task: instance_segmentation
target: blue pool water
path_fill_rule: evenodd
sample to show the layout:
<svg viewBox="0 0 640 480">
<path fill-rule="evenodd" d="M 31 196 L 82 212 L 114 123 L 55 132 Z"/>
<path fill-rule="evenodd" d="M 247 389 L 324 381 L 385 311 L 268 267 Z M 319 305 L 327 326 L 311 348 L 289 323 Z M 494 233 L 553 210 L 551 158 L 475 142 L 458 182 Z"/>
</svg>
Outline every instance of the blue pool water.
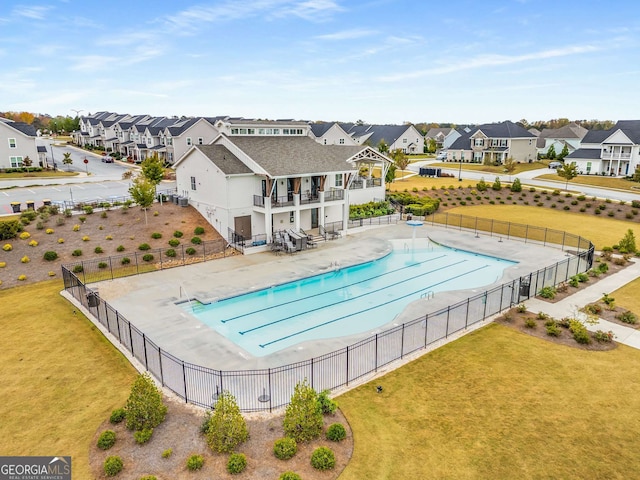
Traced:
<svg viewBox="0 0 640 480">
<path fill-rule="evenodd" d="M 342 269 L 207 304 L 185 303 L 179 305 L 204 323 L 254 356 L 264 356 L 301 342 L 370 332 L 392 321 L 409 303 L 433 292 L 474 288 L 492 283 L 501 277 L 504 269 L 516 263 L 502 259 L 438 246 L 432 248 L 412 251 L 408 249 L 396 250 L 378 260 Z"/>
</svg>

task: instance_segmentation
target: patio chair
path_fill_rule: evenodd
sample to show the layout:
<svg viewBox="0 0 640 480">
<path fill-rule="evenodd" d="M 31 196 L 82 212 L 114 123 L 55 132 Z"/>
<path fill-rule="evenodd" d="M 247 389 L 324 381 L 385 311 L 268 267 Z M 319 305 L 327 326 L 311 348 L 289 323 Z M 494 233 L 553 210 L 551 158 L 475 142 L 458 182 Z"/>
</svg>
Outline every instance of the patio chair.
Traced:
<svg viewBox="0 0 640 480">
<path fill-rule="evenodd" d="M 295 252 L 296 250 L 296 248 L 294 244 L 289 240 L 284 242 L 284 249 L 287 253 L 291 254 Z"/>
</svg>

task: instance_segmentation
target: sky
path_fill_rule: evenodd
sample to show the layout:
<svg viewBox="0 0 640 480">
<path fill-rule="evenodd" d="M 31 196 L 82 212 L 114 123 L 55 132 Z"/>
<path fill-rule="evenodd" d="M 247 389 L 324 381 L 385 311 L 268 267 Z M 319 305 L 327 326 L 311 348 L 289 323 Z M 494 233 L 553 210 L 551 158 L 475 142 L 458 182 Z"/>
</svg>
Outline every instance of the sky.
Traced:
<svg viewBox="0 0 640 480">
<path fill-rule="evenodd" d="M 393 124 L 429 122 L 480 123 L 526 119 L 530 121 L 557 118 L 615 120 L 640 118 L 640 2 L 636 0 L 395 0 L 257 0 L 181 1 L 3 0 L 0 6 L 0 111 L 20 111 L 75 116 L 102 111 L 163 116 L 230 116 L 247 118 L 346 121 Z"/>
</svg>

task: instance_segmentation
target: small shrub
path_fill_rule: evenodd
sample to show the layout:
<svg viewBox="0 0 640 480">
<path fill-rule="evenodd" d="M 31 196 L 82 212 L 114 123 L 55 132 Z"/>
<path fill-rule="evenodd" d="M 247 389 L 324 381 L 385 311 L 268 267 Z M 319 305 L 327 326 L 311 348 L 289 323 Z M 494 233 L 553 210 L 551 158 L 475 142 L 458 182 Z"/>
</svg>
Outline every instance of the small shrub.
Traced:
<svg viewBox="0 0 640 480">
<path fill-rule="evenodd" d="M 6 262 L 0 262 L 0 268 L 5 268 L 6 266 Z"/>
<path fill-rule="evenodd" d="M 247 466 L 247 462 L 245 454 L 241 453 L 234 453 L 231 454 L 227 463 L 227 471 L 231 474 L 238 474 L 245 470 L 246 466 Z"/>
<path fill-rule="evenodd" d="M 186 465 L 188 470 L 193 471 L 199 470 L 203 467 L 204 463 L 204 459 L 202 455 L 192 455 L 187 459 L 187 463 Z"/>
<path fill-rule="evenodd" d="M 192 236 L 191 242 L 192 244 L 199 245 L 203 242 L 202 241 L 200 237 L 194 236 L 193 238 Z"/>
<path fill-rule="evenodd" d="M 28 263 L 30 262 L 30 258 L 26 255 L 21 258 L 21 263 Z"/>
<path fill-rule="evenodd" d="M 86 222 L 86 218 L 85 216 L 82 216 L 78 217 L 78 218 L 81 223 L 85 223 Z"/>
<path fill-rule="evenodd" d="M 636 324 L 637 322 L 637 318 L 635 314 L 630 311 L 626 311 L 616 315 L 615 319 L 616 318 L 624 323 L 631 324 Z"/>
<path fill-rule="evenodd" d="M 185 251 L 188 255 L 194 255 L 196 253 L 196 249 L 192 247 L 188 247 Z"/>
<path fill-rule="evenodd" d="M 73 267 L 73 273 L 82 273 L 83 271 L 83 266 L 81 265 L 77 265 Z"/>
<path fill-rule="evenodd" d="M 82 255 L 82 250 L 78 249 L 77 249 L 72 252 L 72 256 L 77 257 Z"/>
<path fill-rule="evenodd" d="M 609 310 L 613 310 L 615 307 L 615 298 L 612 297 L 605 293 L 602 298 L 602 302 L 606 305 Z"/>
<path fill-rule="evenodd" d="M 545 326 L 547 334 L 547 335 L 555 337 L 559 336 L 561 332 L 560 328 L 555 321 L 551 324 Z"/>
<path fill-rule="evenodd" d="M 139 250 L 144 251 L 150 250 L 151 248 L 151 246 L 147 243 L 143 243 L 138 246 Z"/>
<path fill-rule="evenodd" d="M 107 450 L 111 448 L 115 444 L 116 440 L 116 435 L 114 431 L 110 430 L 106 430 L 101 433 L 98 439 L 97 444 L 98 448 L 103 450 Z"/>
<path fill-rule="evenodd" d="M 103 219 L 108 217 L 108 215 L 106 211 L 102 211 L 101 214 L 101 218 L 103 218 Z"/>
<path fill-rule="evenodd" d="M 550 299 L 554 299 L 556 295 L 556 289 L 552 286 L 548 286 L 544 287 L 540 290 L 539 295 L 543 298 Z"/>
<path fill-rule="evenodd" d="M 54 230 L 50 228 L 49 228 L 45 230 L 45 233 L 48 234 L 53 234 L 54 232 Z"/>
<path fill-rule="evenodd" d="M 108 456 L 103 465 L 103 468 L 106 476 L 111 477 L 117 475 L 123 468 L 123 463 L 122 459 L 118 456 Z"/>
<path fill-rule="evenodd" d="M 288 437 L 284 437 L 275 441 L 274 446 L 274 454 L 278 459 L 283 460 L 287 460 L 291 458 L 296 454 L 297 450 L 297 442 L 292 438 Z"/>
<path fill-rule="evenodd" d="M 279 480 L 302 480 L 302 477 L 298 474 L 294 472 L 290 471 L 289 471 L 282 473 L 279 478 Z"/>
<path fill-rule="evenodd" d="M 155 384 L 148 373 L 144 373 L 137 376 L 135 380 L 125 406 L 126 418 L 126 425 L 128 429 L 136 431 L 155 428 L 163 422 L 168 408 L 164 405 L 161 392 Z"/>
<path fill-rule="evenodd" d="M 142 444 L 146 443 L 151 439 L 153 432 L 153 428 L 145 428 L 147 429 L 139 430 L 134 432 L 134 438 L 137 444 Z"/>
<path fill-rule="evenodd" d="M 36 240 L 32 240 L 29 242 L 29 246 L 34 247 L 38 246 L 38 242 Z"/>
<path fill-rule="evenodd" d="M 602 343 L 609 343 L 613 341 L 614 335 L 612 331 L 610 331 L 606 332 L 602 330 L 598 330 L 594 333 L 594 337 L 597 342 Z"/>
<path fill-rule="evenodd" d="M 175 249 L 168 249 L 165 253 L 166 256 L 171 257 L 176 257 L 177 254 Z"/>
<path fill-rule="evenodd" d="M 105 239 L 110 241 L 113 240 L 113 236 L 111 235 L 107 235 L 105 238 Z"/>
<path fill-rule="evenodd" d="M 9 252 L 7 251 L 12 251 L 13 248 L 12 245 L 7 243 L 3 246 L 3 250 Z"/>
<path fill-rule="evenodd" d="M 84 212 L 89 215 L 94 213 L 93 207 L 86 205 L 88 206 L 84 206 L 83 209 Z"/>
<path fill-rule="evenodd" d="M 337 408 L 336 402 L 332 400 L 329 396 L 329 390 L 324 390 L 318 394 L 317 400 L 320 408 L 323 414 L 334 414 Z"/>
<path fill-rule="evenodd" d="M 173 238 L 169 240 L 168 243 L 171 247 L 177 247 L 180 243 L 179 239 Z"/>
<path fill-rule="evenodd" d="M 59 238 L 57 241 L 58 244 L 63 244 L 65 240 L 63 238 Z"/>
<path fill-rule="evenodd" d="M 591 338 L 584 324 L 577 320 L 571 319 L 569 322 L 569 329 L 573 335 L 573 337 L 578 343 L 583 344 L 591 344 Z"/>
<path fill-rule="evenodd" d="M 104 269 L 108 267 L 108 264 L 105 262 L 99 262 L 98 264 L 98 268 L 100 269 Z"/>
<path fill-rule="evenodd" d="M 113 424 L 117 424 L 121 422 L 125 419 L 126 415 L 125 409 L 123 408 L 119 408 L 114 410 L 113 410 L 110 417 L 110 422 Z"/>
<path fill-rule="evenodd" d="M 154 255 L 152 254 L 146 254 L 142 257 L 144 261 L 149 262 L 153 261 L 154 257 Z"/>
<path fill-rule="evenodd" d="M 326 438 L 331 441 L 338 442 L 343 441 L 346 437 L 346 431 L 343 425 L 339 423 L 335 423 L 330 425 L 326 433 Z"/>
<path fill-rule="evenodd" d="M 119 245 L 116 249 L 117 252 L 121 252 L 125 250 L 125 247 L 123 245 Z"/>
<path fill-rule="evenodd" d="M 177 231 L 174 231 L 173 236 L 176 238 L 181 238 L 183 236 L 183 232 L 179 231 L 175 230 Z"/>
<path fill-rule="evenodd" d="M 121 260 L 121 264 L 124 265 L 130 264 L 131 261 L 130 258 L 126 257 L 123 257 Z"/>
<path fill-rule="evenodd" d="M 20 232 L 19 238 L 23 240 L 25 240 L 31 237 L 30 233 L 25 231 L 21 233 Z"/>
<path fill-rule="evenodd" d="M 100 254 L 104 252 L 105 251 L 101 248 L 103 247 L 98 246 L 96 247 L 95 247 L 94 251 L 96 254 Z"/>
<path fill-rule="evenodd" d="M 43 258 L 47 261 L 53 261 L 57 259 L 58 258 L 58 254 L 54 251 L 47 251 L 46 253 L 45 251 Z"/>
<path fill-rule="evenodd" d="M 147 475 L 142 477 L 138 480 L 157 480 L 157 477 L 153 475 Z"/>
<path fill-rule="evenodd" d="M 153 217 L 154 215 L 155 217 L 159 216 L 159 212 L 158 211 L 154 211 L 153 213 Z"/>
<path fill-rule="evenodd" d="M 536 318 L 540 320 L 547 320 L 549 317 L 549 315 L 541 311 L 537 313 Z"/>
<path fill-rule="evenodd" d="M 151 238 L 155 239 L 159 239 L 162 238 L 162 234 L 158 232 L 154 232 L 151 234 Z"/>
<path fill-rule="evenodd" d="M 161 455 L 163 459 L 164 458 L 169 458 L 172 454 L 173 452 L 171 448 L 164 450 Z"/>
<path fill-rule="evenodd" d="M 57 274 L 53 271 L 49 271 L 48 274 L 48 276 L 52 277 L 56 275 Z"/>
<path fill-rule="evenodd" d="M 594 315 L 598 315 L 602 313 L 602 308 L 599 304 L 595 303 L 593 303 L 585 306 L 585 311 L 590 314 Z"/>
<path fill-rule="evenodd" d="M 21 281 L 25 281 L 27 278 L 27 276 L 23 274 L 22 274 L 17 277 L 17 280 Z"/>
<path fill-rule="evenodd" d="M 203 235 L 205 233 L 205 229 L 202 227 L 199 226 L 194 229 L 194 234 L 197 235 Z"/>
<path fill-rule="evenodd" d="M 313 452 L 311 458 L 311 464 L 315 469 L 320 470 L 327 470 L 335 468 L 335 456 L 333 452 L 330 448 L 326 447 L 317 447 Z"/>
<path fill-rule="evenodd" d="M 525 327 L 533 329 L 534 328 L 536 328 L 537 324 L 535 320 L 531 318 L 527 318 L 524 323 Z"/>
</svg>

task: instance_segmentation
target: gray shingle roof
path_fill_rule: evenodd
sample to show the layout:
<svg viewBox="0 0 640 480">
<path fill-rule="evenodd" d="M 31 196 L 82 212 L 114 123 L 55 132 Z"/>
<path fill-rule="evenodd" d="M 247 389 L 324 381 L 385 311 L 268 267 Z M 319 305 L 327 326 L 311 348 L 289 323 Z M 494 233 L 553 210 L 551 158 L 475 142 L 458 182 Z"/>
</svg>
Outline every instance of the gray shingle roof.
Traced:
<svg viewBox="0 0 640 480">
<path fill-rule="evenodd" d="M 241 161 L 223 145 L 215 144 L 217 145 L 198 145 L 194 147 L 203 153 L 208 158 L 226 175 L 243 174 L 249 174 L 253 171 Z"/>
<path fill-rule="evenodd" d="M 640 120 L 620 120 L 615 125 L 612 130 L 614 132 L 618 129 L 622 130 L 627 136 L 631 140 L 636 144 L 640 144 Z"/>
<path fill-rule="evenodd" d="M 586 135 L 582 138 L 581 143 L 588 143 L 599 144 L 603 142 L 607 138 L 616 130 L 612 129 L 610 130 L 592 130 L 588 131 Z"/>
<path fill-rule="evenodd" d="M 536 136 L 513 122 L 508 121 L 500 123 L 485 124 L 475 127 L 455 140 L 449 149 L 470 150 L 471 148 L 470 138 L 477 132 L 481 131 L 489 138 L 536 138 Z"/>
<path fill-rule="evenodd" d="M 595 149 L 579 148 L 573 152 L 568 155 L 565 159 L 586 159 L 591 160 L 596 159 L 600 159 L 601 151 L 600 149 Z"/>
<path fill-rule="evenodd" d="M 12 128 L 19 131 L 25 135 L 33 137 L 37 136 L 36 135 L 36 130 L 33 126 L 23 122 L 7 122 L 6 124 Z"/>
<path fill-rule="evenodd" d="M 311 130 L 315 137 L 319 138 L 323 136 L 329 129 L 333 127 L 334 123 L 327 122 L 325 123 L 311 123 L 310 126 Z"/>
<path fill-rule="evenodd" d="M 37 148 L 37 152 L 40 153 L 46 153 L 47 151 L 47 150 L 46 146 L 38 145 Z"/>
<path fill-rule="evenodd" d="M 367 147 L 361 146 L 322 145 L 309 137 L 287 137 L 236 136 L 227 138 L 257 163 L 272 177 L 281 177 L 306 174 L 320 174 L 330 172 L 337 172 L 354 171 L 355 167 L 346 161 Z"/>
</svg>

